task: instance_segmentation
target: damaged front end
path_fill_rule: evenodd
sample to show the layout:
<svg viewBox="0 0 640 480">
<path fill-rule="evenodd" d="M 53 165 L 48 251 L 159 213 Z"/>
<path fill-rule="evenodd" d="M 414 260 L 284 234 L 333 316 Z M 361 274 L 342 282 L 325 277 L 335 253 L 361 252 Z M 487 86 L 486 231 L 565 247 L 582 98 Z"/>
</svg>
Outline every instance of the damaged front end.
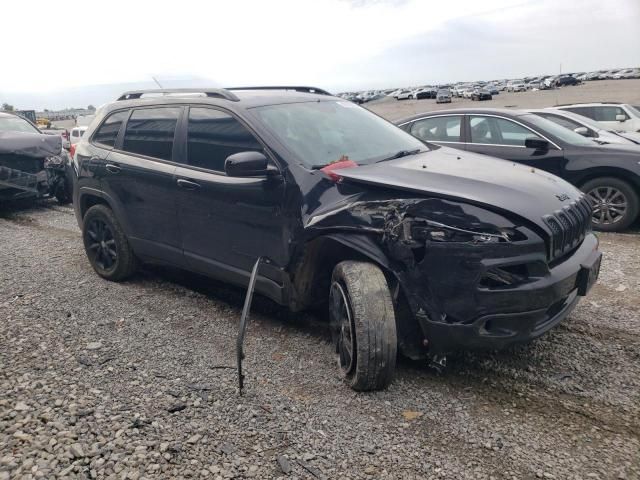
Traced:
<svg viewBox="0 0 640 480">
<path fill-rule="evenodd" d="M 514 343 L 528 341 L 542 334 L 565 317 L 575 305 L 578 297 L 577 286 L 581 262 L 592 257 L 598 243 L 593 235 L 586 236 L 582 244 L 563 261 L 550 262 L 548 241 L 538 227 L 515 215 L 501 214 L 479 206 L 443 198 L 392 198 L 384 200 L 360 198 L 307 219 L 306 232 L 328 234 L 337 241 L 351 246 L 378 262 L 387 272 L 397 308 L 397 323 L 399 346 L 405 355 L 411 358 L 434 357 L 459 348 L 501 348 Z M 365 236 L 359 240 L 360 245 L 354 244 L 354 238 Z M 376 258 L 372 253 L 376 246 L 379 250 Z"/>
<path fill-rule="evenodd" d="M 71 186 L 68 179 L 67 170 L 69 163 L 67 154 L 62 149 L 60 136 L 20 132 L 0 132 L 0 200 L 14 200 L 22 198 L 30 198 L 54 195 L 61 201 L 70 201 Z"/>
</svg>

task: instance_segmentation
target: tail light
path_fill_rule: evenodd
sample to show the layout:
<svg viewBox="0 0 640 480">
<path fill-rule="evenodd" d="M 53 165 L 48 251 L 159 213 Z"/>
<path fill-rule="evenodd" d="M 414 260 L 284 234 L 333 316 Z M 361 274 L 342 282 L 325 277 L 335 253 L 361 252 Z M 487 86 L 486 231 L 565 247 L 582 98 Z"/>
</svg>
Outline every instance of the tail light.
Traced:
<svg viewBox="0 0 640 480">
<path fill-rule="evenodd" d="M 75 154 L 76 146 L 78 144 L 71 144 L 69 150 L 72 160 Z"/>
<path fill-rule="evenodd" d="M 344 155 L 339 161 L 329 164 L 324 167 L 320 169 L 330 180 L 334 182 L 338 182 L 341 177 L 336 171 L 342 169 L 349 168 L 353 168 L 358 166 L 358 164 L 350 160 Z"/>
</svg>

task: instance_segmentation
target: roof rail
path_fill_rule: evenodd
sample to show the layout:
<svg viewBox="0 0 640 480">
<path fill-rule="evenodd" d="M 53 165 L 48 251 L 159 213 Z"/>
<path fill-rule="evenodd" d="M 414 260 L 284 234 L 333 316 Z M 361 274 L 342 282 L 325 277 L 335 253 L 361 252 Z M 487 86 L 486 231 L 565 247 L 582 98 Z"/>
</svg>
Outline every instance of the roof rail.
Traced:
<svg viewBox="0 0 640 480">
<path fill-rule="evenodd" d="M 250 87 L 234 87 L 226 88 L 225 90 L 233 91 L 234 90 L 293 90 L 298 92 L 309 93 L 313 93 L 323 95 L 333 95 L 326 90 L 315 87 L 309 86 L 252 86 Z"/>
<path fill-rule="evenodd" d="M 117 100 L 117 101 L 138 99 L 147 94 L 191 94 L 196 93 L 205 94 L 207 97 L 220 98 L 232 101 L 239 101 L 239 98 L 234 94 L 226 89 L 218 88 L 176 88 L 174 89 L 154 89 L 130 91 L 124 92 Z"/>
</svg>

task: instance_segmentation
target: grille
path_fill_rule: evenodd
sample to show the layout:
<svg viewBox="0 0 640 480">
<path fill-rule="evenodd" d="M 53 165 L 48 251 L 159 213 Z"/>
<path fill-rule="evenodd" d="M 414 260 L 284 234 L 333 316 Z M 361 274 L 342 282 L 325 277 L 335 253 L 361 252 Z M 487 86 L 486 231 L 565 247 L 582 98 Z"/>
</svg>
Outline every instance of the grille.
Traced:
<svg viewBox="0 0 640 480">
<path fill-rule="evenodd" d="M 552 214 L 544 216 L 543 220 L 550 229 L 552 233 L 550 245 L 550 256 L 551 260 L 558 259 L 575 248 L 580 245 L 586 234 L 591 228 L 591 222 L 592 208 L 590 203 L 586 197 L 582 197 Z"/>
</svg>

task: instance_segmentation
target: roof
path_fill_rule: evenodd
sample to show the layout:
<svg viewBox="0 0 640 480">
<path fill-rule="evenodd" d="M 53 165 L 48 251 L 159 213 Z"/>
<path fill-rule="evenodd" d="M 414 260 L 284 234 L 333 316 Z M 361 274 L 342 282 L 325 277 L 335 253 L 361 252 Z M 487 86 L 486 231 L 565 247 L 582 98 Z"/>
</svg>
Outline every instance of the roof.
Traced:
<svg viewBox="0 0 640 480">
<path fill-rule="evenodd" d="M 239 106 L 243 108 L 250 108 L 268 105 L 337 99 L 328 92 L 319 88 L 303 86 L 261 86 L 258 87 L 208 88 L 188 89 L 172 89 L 142 90 L 126 92 L 121 95 L 116 102 L 112 102 L 107 106 L 110 110 L 119 106 L 150 105 L 184 103 L 186 98 L 193 103 L 218 105 Z"/>
<path fill-rule="evenodd" d="M 557 105 L 556 108 L 565 107 L 573 107 L 592 106 L 615 105 L 619 105 L 624 104 L 621 102 L 593 102 L 589 103 L 583 103 L 565 104 Z"/>
<path fill-rule="evenodd" d="M 435 110 L 416 114 L 393 122 L 398 125 L 429 116 L 464 114 L 477 114 L 500 115 L 515 117 L 530 114 L 526 111 L 517 109 L 497 108 L 483 108 L 480 107 L 476 108 L 464 108 L 440 110 Z"/>
</svg>

